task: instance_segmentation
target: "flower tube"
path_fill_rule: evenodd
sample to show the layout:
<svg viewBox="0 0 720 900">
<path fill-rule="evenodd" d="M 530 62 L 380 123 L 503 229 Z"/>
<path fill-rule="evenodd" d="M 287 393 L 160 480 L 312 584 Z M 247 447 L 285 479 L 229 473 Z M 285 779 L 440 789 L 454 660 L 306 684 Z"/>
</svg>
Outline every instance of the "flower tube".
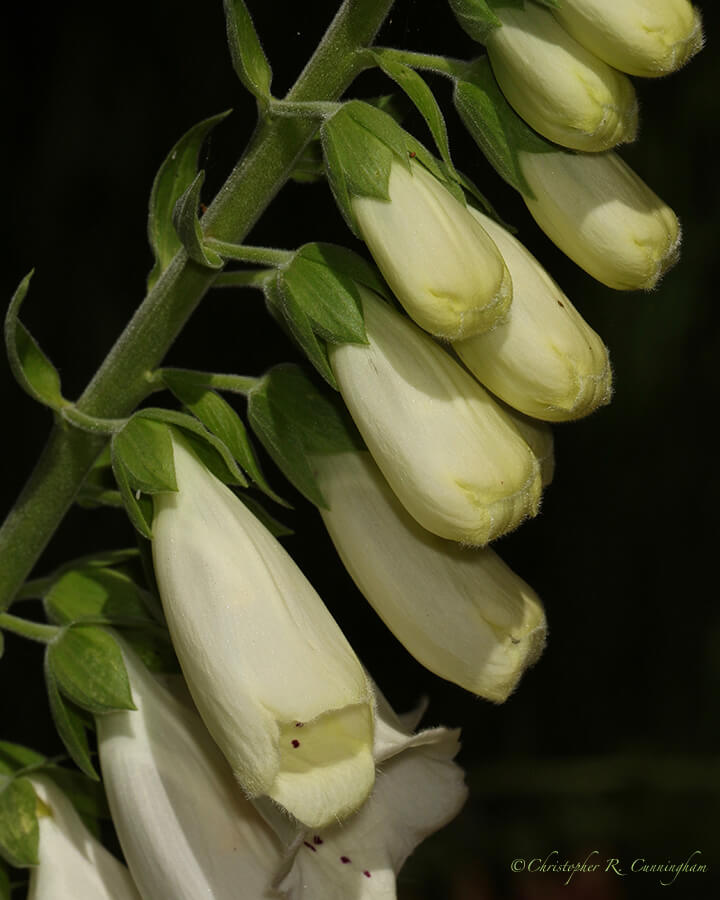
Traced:
<svg viewBox="0 0 720 900">
<path fill-rule="evenodd" d="M 453 343 L 454 350 L 482 384 L 506 402 L 527 415 L 550 421 L 564 421 L 584 416 L 610 401 L 612 375 L 606 347 L 539 263 L 509 232 L 477 210 L 471 212 L 491 235 L 503 254 L 512 274 L 516 297 L 507 319 L 489 333 Z"/>
<path fill-rule="evenodd" d="M 423 527 L 439 536 L 479 546 L 516 527 L 524 518 L 537 512 L 542 484 L 538 461 L 507 415 L 469 374 L 428 336 L 369 291 L 360 289 L 369 344 L 342 344 L 329 347 L 330 360 L 341 394 L 370 452 L 403 506 Z"/>
<path fill-rule="evenodd" d="M 617 154 L 532 153 L 520 151 L 520 167 L 535 197 L 524 196 L 528 209 L 540 227 L 561 250 L 601 283 L 619 290 L 652 289 L 663 275 L 679 258 L 680 226 L 674 213 L 635 173 Z"/>
<path fill-rule="evenodd" d="M 115 827 L 133 876 L 144 898 L 191 900 L 207 897 L 216 900 L 235 900 L 239 884 L 248 898 L 263 900 L 279 897 L 270 886 L 281 859 L 281 849 L 273 833 L 246 799 L 234 779 L 232 772 L 189 701 L 184 703 L 162 686 L 125 645 L 123 653 L 137 710 L 114 712 L 97 718 L 99 749 L 102 772 Z"/>
<path fill-rule="evenodd" d="M 31 868 L 28 900 L 140 900 L 140 896 L 126 868 L 96 840 L 86 827 L 70 801 L 50 777 L 32 772 L 29 777 L 41 804 L 38 814 L 39 833 L 38 866 Z"/>
<path fill-rule="evenodd" d="M 512 283 L 502 257 L 488 234 L 463 205 L 419 163 L 411 162 L 410 171 L 396 159 L 391 165 L 388 190 L 390 201 L 360 195 L 353 198 L 352 207 L 363 238 L 389 285 L 410 316 L 425 330 L 449 340 L 482 332 L 490 328 L 506 313 L 512 299 Z"/>
<path fill-rule="evenodd" d="M 583 47 L 557 22 L 548 10 L 533 2 L 526 2 L 522 8 L 499 6 L 493 10 L 502 25 L 489 31 L 486 44 L 494 75 L 508 101 L 529 125 L 545 137 L 565 147 L 580 150 L 597 152 L 634 139 L 637 129 L 637 102 L 631 82 Z"/>
<path fill-rule="evenodd" d="M 207 471 L 180 437 L 172 436 L 178 492 L 154 495 L 153 550 L 156 576 L 172 640 L 196 706 L 245 791 L 252 797 L 267 794 L 307 826 L 318 827 L 348 815 L 359 807 L 371 789 L 374 776 L 372 756 L 372 692 L 361 665 L 325 606 L 287 553 L 229 489 Z"/>
<path fill-rule="evenodd" d="M 330 507 L 319 511 L 343 563 L 356 584 L 391 631 L 417 660 L 436 674 L 492 701 L 503 702 L 513 689 L 527 666 L 536 660 L 544 644 L 546 625 L 542 607 L 535 593 L 491 549 L 469 550 L 428 533 L 404 510 L 366 451 L 314 457 L 318 482 Z"/>
<path fill-rule="evenodd" d="M 700 14 L 688 0 L 564 0 L 552 11 L 568 32 L 583 46 L 615 68 L 632 75 L 644 77 L 657 77 L 676 71 L 703 47 L 703 34 Z"/>
</svg>

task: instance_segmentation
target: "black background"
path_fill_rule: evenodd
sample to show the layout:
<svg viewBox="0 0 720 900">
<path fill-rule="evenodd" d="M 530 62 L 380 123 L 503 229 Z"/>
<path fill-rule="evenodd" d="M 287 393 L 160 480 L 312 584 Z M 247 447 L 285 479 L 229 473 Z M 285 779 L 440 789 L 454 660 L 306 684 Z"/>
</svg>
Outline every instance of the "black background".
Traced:
<svg viewBox="0 0 720 900">
<path fill-rule="evenodd" d="M 464 900 L 507 898 L 634 898 L 715 896 L 720 882 L 720 767 L 716 699 L 720 678 L 720 625 L 716 569 L 718 333 L 716 250 L 718 207 L 718 69 L 713 42 L 719 13 L 709 3 L 705 15 L 709 47 L 683 71 L 666 80 L 639 82 L 641 137 L 621 154 L 677 212 L 684 226 L 683 258 L 655 292 L 624 294 L 602 287 L 564 258 L 537 229 L 517 197 L 484 162 L 452 111 L 447 82 L 431 80 L 446 111 L 455 161 L 477 182 L 610 346 L 616 386 L 613 404 L 583 422 L 556 427 L 556 482 L 548 489 L 541 516 L 497 544 L 498 551 L 544 598 L 551 630 L 547 652 L 507 703 L 497 708 L 433 677 L 414 662 L 375 617 L 344 573 L 315 513 L 265 460 L 266 470 L 297 506 L 285 519 L 298 531 L 285 544 L 314 583 L 382 688 L 401 710 L 426 693 L 431 699 L 427 722 L 462 726 L 471 799 L 461 817 L 417 854 L 401 876 L 401 897 Z M 78 395 L 141 299 L 151 258 L 145 235 L 147 200 L 155 170 L 179 135 L 198 120 L 231 107 L 236 112 L 213 135 L 204 156 L 207 199 L 221 184 L 252 131 L 255 109 L 235 78 L 226 51 L 221 3 L 157 0 L 112 5 L 72 0 L 17 6 L 2 54 L 5 135 L 2 295 L 7 298 L 30 267 L 38 267 L 22 316 L 62 373 L 65 396 Z M 208 295 L 167 358 L 170 364 L 253 374 L 299 355 L 266 315 L 258 292 L 225 291 Z M 40 647 L 9 637 L 0 669 L 0 736 L 51 754 L 61 750 L 49 720 L 42 682 Z M 279 96 L 290 86 L 336 8 L 335 0 L 251 3 L 250 7 L 275 73 L 274 90 Z M 289 184 L 249 237 L 250 242 L 290 248 L 310 239 L 354 245 L 325 187 Z M 510 873 L 510 860 L 558 851 L 560 859 L 581 860 L 592 850 L 625 861 L 680 862 L 698 848 L 711 871 L 661 889 L 656 875 L 576 877 L 566 889 L 557 875 L 528 878 Z M 2 510 L 9 509 L 45 439 L 51 417 L 18 389 L 4 361 L 0 365 L 3 453 Z M 441 2 L 399 0 L 379 39 L 384 44 L 467 57 L 477 51 Z M 118 512 L 72 510 L 36 570 L 42 574 L 73 555 L 133 543 L 132 529 Z M 391 91 L 378 75 L 363 75 L 349 94 L 366 96 Z M 406 125 L 428 143 L 422 124 L 410 115 Z"/>
</svg>

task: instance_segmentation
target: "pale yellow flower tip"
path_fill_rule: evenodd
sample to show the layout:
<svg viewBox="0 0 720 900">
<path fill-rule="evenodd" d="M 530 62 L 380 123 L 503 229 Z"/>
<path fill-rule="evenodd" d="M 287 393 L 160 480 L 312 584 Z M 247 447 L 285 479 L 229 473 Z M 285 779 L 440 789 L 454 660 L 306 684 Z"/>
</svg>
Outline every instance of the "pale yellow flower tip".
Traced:
<svg viewBox="0 0 720 900">
<path fill-rule="evenodd" d="M 655 77 L 668 74 L 680 68 L 702 48 L 704 41 L 701 16 L 688 0 L 565 0 L 552 12 L 575 39 L 601 59 L 623 72 L 640 77 Z"/>
<path fill-rule="evenodd" d="M 489 233 L 504 256 L 513 278 L 514 300 L 506 320 L 491 331 L 453 344 L 456 352 L 481 383 L 507 403 L 527 415 L 549 421 L 566 421 L 586 416 L 609 401 L 612 393 L 612 376 L 608 352 L 601 339 L 585 321 L 544 269 L 519 241 L 501 226 L 474 208 L 472 213 Z"/>
<path fill-rule="evenodd" d="M 372 689 L 359 661 L 327 609 L 285 550 L 229 489 L 209 473 L 180 438 L 172 438 L 178 492 L 154 495 L 153 552 L 156 575 L 172 640 L 192 696 L 207 727 L 248 796 L 268 795 L 303 823 L 313 828 L 349 815 L 362 804 L 374 781 Z"/>
<path fill-rule="evenodd" d="M 410 316 L 426 331 L 449 340 L 471 335 L 491 328 L 506 313 L 512 298 L 512 283 L 503 259 L 491 239 L 462 203 L 420 164 L 412 162 L 410 172 L 396 159 L 392 165 L 389 183 L 390 202 L 359 196 L 352 198 L 353 210 L 364 240 L 389 285 Z"/>
<path fill-rule="evenodd" d="M 527 123 L 546 138 L 568 148 L 594 152 L 602 151 L 634 139 L 637 131 L 637 101 L 631 81 L 584 48 L 556 21 L 551 13 L 537 4 L 529 2 L 523 8 L 499 7 L 493 10 L 503 24 L 490 32 L 487 47 L 494 74 L 507 100 Z"/>
<path fill-rule="evenodd" d="M 653 289 L 663 274 L 679 259 L 681 229 L 675 214 L 637 175 L 621 158 L 612 152 L 603 154 L 533 153 L 521 151 L 519 157 L 522 171 L 535 197 L 524 197 L 529 210 L 540 227 L 561 250 L 601 283 L 619 290 Z"/>
<path fill-rule="evenodd" d="M 341 394 L 372 455 L 401 503 L 423 527 L 441 537 L 473 545 L 483 545 L 516 527 L 525 517 L 536 514 L 540 501 L 541 479 L 539 462 L 504 410 L 441 346 L 369 291 L 360 289 L 369 343 L 330 346 L 330 360 Z"/>
</svg>

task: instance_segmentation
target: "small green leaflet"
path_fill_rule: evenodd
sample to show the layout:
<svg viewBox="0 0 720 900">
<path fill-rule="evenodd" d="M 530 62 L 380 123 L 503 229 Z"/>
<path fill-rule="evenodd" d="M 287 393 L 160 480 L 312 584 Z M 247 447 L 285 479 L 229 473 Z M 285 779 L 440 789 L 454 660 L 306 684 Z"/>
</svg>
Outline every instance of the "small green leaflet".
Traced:
<svg viewBox="0 0 720 900">
<path fill-rule="evenodd" d="M 155 257 L 155 264 L 148 278 L 148 289 L 152 288 L 155 283 L 182 245 L 173 225 L 173 214 L 178 201 L 192 183 L 197 172 L 200 150 L 205 139 L 212 129 L 230 114 L 226 111 L 196 124 L 177 142 L 161 166 L 154 181 L 150 199 L 148 226 L 149 241 Z"/>
<path fill-rule="evenodd" d="M 167 426 L 135 414 L 113 438 L 112 449 L 114 465 L 119 461 L 126 470 L 131 487 L 146 493 L 172 492 L 177 491 L 171 439 Z"/>
<path fill-rule="evenodd" d="M 484 0 L 449 0 L 449 4 L 460 25 L 467 34 L 475 40 L 484 44 L 491 32 L 503 24 L 493 11 L 490 4 Z"/>
<path fill-rule="evenodd" d="M 244 0 L 224 0 L 224 5 L 227 27 L 227 36 L 234 69 L 244 86 L 261 101 L 269 101 L 272 75 L 270 66 L 263 50 Z"/>
<path fill-rule="evenodd" d="M 143 599 L 145 592 L 129 577 L 123 573 L 107 568 L 89 567 L 68 571 L 53 585 L 44 598 L 45 607 L 48 618 L 56 624 L 69 624 L 83 619 L 104 617 L 122 619 L 135 619 L 141 621 L 151 621 L 146 604 Z"/>
<path fill-rule="evenodd" d="M 27 393 L 37 401 L 56 410 L 67 404 L 61 393 L 61 384 L 58 372 L 32 336 L 19 319 L 20 308 L 27 293 L 33 272 L 31 271 L 20 283 L 11 300 L 5 319 L 5 340 L 8 359 L 12 372 L 18 383 Z"/>
<path fill-rule="evenodd" d="M 99 776 L 93 765 L 87 739 L 84 722 L 74 707 L 69 703 L 65 701 L 60 692 L 57 679 L 50 664 L 48 651 L 45 653 L 44 671 L 49 704 L 52 719 L 56 729 L 71 759 L 85 775 L 94 780 L 99 780 Z"/>
<path fill-rule="evenodd" d="M 38 855 L 39 829 L 37 819 L 37 798 L 30 780 L 22 778 L 10 779 L 0 788 L 0 854 L 11 866 L 24 867 L 38 864 Z"/>
<path fill-rule="evenodd" d="M 172 217 L 172 222 L 182 245 L 191 259 L 199 264 L 212 269 L 221 269 L 224 263 L 221 257 L 213 250 L 205 246 L 202 231 L 198 217 L 202 185 L 204 181 L 204 171 L 200 171 L 176 203 Z"/>
</svg>

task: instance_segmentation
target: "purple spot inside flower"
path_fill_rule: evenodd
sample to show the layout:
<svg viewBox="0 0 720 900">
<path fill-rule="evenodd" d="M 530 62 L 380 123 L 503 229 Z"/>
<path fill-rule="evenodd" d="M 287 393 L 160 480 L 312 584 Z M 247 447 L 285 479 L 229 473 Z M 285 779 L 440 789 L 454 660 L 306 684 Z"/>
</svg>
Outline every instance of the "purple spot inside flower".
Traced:
<svg viewBox="0 0 720 900">
<path fill-rule="evenodd" d="M 347 864 L 351 862 L 350 858 L 349 858 L 346 856 L 342 856 L 341 855 L 340 860 L 343 864 Z"/>
<path fill-rule="evenodd" d="M 312 851 L 317 853 L 316 848 L 306 841 L 304 841 L 303 844 Z"/>
<path fill-rule="evenodd" d="M 304 726 L 304 723 L 302 722 L 296 722 L 295 725 L 295 727 L 300 728 Z"/>
<path fill-rule="evenodd" d="M 313 843 L 317 845 L 321 845 L 324 843 L 320 836 L 316 835 L 313 838 Z"/>
<path fill-rule="evenodd" d="M 371 876 L 371 874 L 368 870 L 364 870 L 363 873 L 364 876 L 368 878 L 372 877 Z"/>
<path fill-rule="evenodd" d="M 300 742 L 296 739 L 293 739 L 291 742 L 292 747 L 296 749 L 300 746 Z"/>
</svg>

